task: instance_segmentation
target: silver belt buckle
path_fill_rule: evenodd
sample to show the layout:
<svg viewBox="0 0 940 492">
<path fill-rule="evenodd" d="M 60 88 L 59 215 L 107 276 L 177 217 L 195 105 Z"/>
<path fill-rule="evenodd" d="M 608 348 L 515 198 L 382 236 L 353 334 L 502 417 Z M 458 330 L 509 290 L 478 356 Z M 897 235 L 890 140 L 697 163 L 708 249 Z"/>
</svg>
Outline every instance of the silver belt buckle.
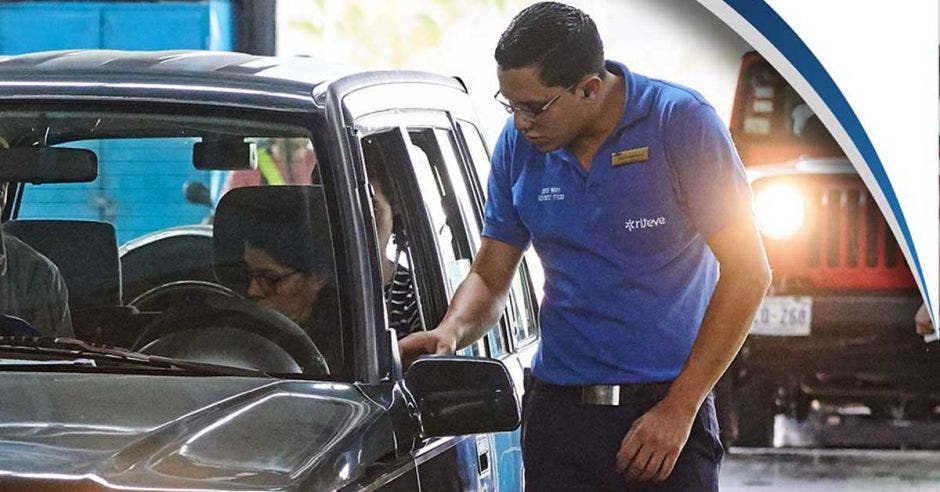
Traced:
<svg viewBox="0 0 940 492">
<path fill-rule="evenodd" d="M 583 387 L 581 391 L 581 402 L 584 404 L 593 405 L 616 406 L 620 404 L 620 385 L 595 385 Z"/>
</svg>

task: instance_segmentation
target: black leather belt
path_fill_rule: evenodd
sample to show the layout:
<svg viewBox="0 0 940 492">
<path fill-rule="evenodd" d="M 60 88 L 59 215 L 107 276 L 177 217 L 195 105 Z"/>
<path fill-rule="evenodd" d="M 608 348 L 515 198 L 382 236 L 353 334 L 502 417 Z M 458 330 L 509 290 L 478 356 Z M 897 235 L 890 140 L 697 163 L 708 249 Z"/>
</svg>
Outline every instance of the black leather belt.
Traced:
<svg viewBox="0 0 940 492">
<path fill-rule="evenodd" d="M 639 399 L 660 398 L 664 397 L 672 381 L 649 383 L 639 383 L 616 385 L 592 385 L 578 386 L 558 385 L 537 380 L 533 389 L 542 389 L 552 393 L 560 393 L 572 398 L 577 398 L 580 403 L 587 405 L 616 406 Z"/>
</svg>

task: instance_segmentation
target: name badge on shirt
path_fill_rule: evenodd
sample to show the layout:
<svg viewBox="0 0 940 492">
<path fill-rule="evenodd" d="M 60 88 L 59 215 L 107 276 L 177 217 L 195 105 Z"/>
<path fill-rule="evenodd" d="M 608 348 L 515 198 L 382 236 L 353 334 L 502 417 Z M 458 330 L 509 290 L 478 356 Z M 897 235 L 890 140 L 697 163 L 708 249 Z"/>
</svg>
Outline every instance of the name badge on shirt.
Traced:
<svg viewBox="0 0 940 492">
<path fill-rule="evenodd" d="M 649 158 L 649 146 L 629 149 L 613 153 L 611 157 L 612 166 L 618 166 L 643 162 L 647 161 Z"/>
</svg>

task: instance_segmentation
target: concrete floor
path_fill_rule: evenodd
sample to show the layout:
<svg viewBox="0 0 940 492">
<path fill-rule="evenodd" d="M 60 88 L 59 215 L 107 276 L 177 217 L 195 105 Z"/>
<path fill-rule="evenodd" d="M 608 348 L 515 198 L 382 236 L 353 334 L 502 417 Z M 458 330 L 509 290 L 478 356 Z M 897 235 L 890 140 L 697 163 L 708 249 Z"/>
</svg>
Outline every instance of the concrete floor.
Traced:
<svg viewBox="0 0 940 492">
<path fill-rule="evenodd" d="M 940 452 L 934 451 L 775 448 L 771 449 L 744 449 L 732 448 L 723 463 L 720 478 L 720 485 L 722 491 L 879 491 L 940 491 Z"/>
<path fill-rule="evenodd" d="M 802 423 L 778 415 L 775 424 L 775 448 L 732 448 L 723 463 L 720 479 L 721 491 L 732 491 L 940 491 L 940 425 L 939 421 L 879 420 L 844 409 L 838 411 L 814 412 Z"/>
</svg>

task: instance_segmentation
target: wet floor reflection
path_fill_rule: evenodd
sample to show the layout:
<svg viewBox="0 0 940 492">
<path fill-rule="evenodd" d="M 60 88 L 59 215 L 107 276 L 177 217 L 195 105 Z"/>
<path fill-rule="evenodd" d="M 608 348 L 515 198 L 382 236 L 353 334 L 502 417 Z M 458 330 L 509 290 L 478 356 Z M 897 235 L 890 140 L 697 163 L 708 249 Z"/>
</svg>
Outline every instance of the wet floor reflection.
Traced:
<svg viewBox="0 0 940 492">
<path fill-rule="evenodd" d="M 940 491 L 940 452 L 934 451 L 868 450 L 836 449 L 741 449 L 733 448 L 722 465 L 720 484 L 723 491 L 856 491 Z"/>
<path fill-rule="evenodd" d="M 839 411 L 813 412 L 802 423 L 778 415 L 775 427 L 775 448 L 756 449 L 732 448 L 722 465 L 721 490 L 730 491 L 940 491 L 940 421 L 928 420 L 877 419 L 841 408 Z"/>
</svg>

